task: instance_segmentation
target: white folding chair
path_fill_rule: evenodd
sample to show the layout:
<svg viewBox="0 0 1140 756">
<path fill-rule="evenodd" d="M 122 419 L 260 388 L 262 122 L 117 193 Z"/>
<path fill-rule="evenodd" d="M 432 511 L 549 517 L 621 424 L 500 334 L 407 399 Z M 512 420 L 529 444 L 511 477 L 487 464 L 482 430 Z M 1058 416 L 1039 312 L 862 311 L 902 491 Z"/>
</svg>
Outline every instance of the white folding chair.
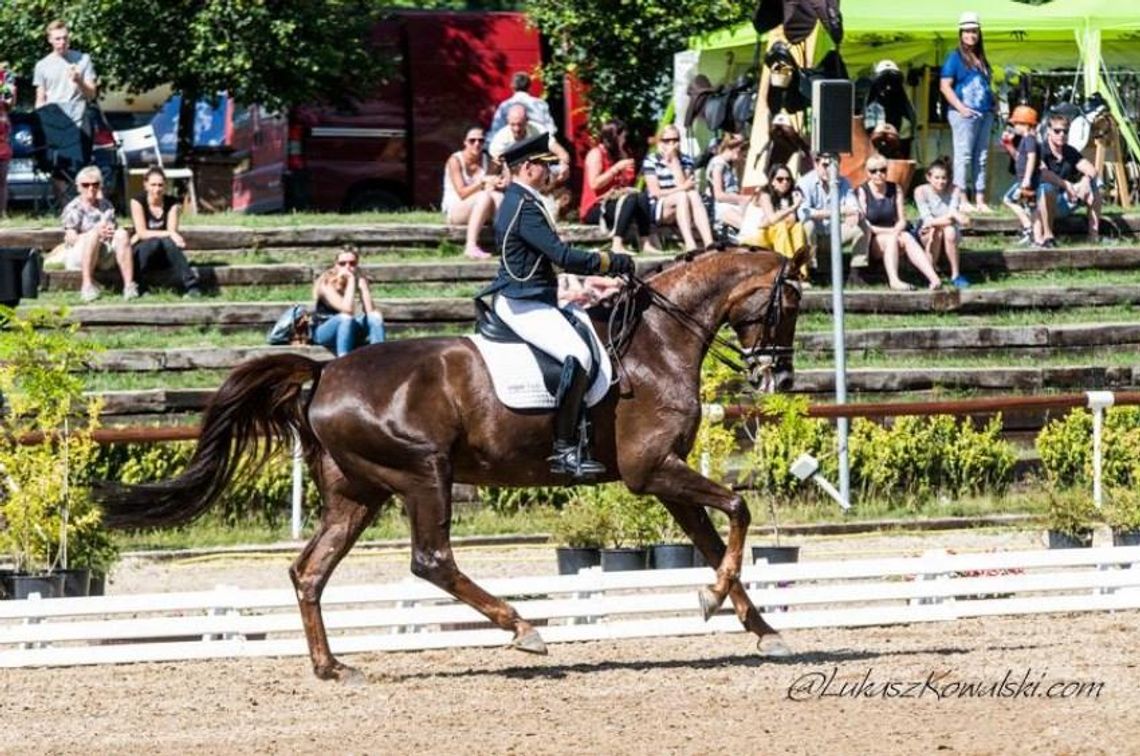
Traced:
<svg viewBox="0 0 1140 756">
<path fill-rule="evenodd" d="M 188 168 L 167 168 L 163 164 L 161 151 L 153 125 L 149 124 L 141 127 L 115 132 L 115 136 L 119 146 L 120 161 L 127 176 L 144 176 L 148 169 L 153 166 L 161 167 L 169 180 L 187 180 L 190 203 L 189 213 L 197 213 L 197 201 L 193 171 Z"/>
</svg>

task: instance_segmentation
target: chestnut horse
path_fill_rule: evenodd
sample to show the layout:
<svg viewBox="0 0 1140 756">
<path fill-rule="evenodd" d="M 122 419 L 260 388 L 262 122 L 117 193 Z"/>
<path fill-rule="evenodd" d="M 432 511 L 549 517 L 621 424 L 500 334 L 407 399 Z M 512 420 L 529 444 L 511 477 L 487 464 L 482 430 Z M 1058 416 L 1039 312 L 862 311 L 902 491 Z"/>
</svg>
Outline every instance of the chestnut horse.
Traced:
<svg viewBox="0 0 1140 756">
<path fill-rule="evenodd" d="M 549 473 L 546 455 L 553 436 L 553 413 L 507 409 L 496 397 L 487 369 L 473 344 L 466 338 L 425 338 L 395 341 L 363 348 L 325 364 L 297 355 L 270 356 L 249 361 L 232 371 L 206 408 L 197 448 L 185 472 L 169 481 L 132 486 L 105 485 L 96 491 L 114 527 L 156 526 L 188 521 L 204 512 L 233 479 L 244 472 L 243 451 L 257 452 L 250 464 L 262 463 L 273 445 L 297 434 L 324 502 L 319 528 L 290 568 L 315 673 L 321 679 L 344 679 L 356 673 L 332 656 L 321 611 L 321 594 L 333 570 L 390 497 L 402 498 L 411 527 L 411 571 L 478 610 L 498 626 L 513 633 L 512 645 L 525 652 L 546 653 L 543 639 L 510 605 L 486 592 L 457 568 L 450 543 L 452 483 L 503 486 L 567 485 L 568 476 Z M 729 597 L 744 628 L 756 634 L 761 653 L 787 654 L 778 634 L 762 618 L 738 580 L 750 514 L 739 495 L 697 473 L 686 464 L 701 417 L 699 387 L 701 363 L 714 342 L 735 350 L 755 383 L 765 374 L 768 383 L 785 390 L 792 382 L 791 348 L 801 292 L 796 276 L 802 264 L 766 251 L 736 249 L 699 255 L 627 286 L 626 318 L 616 353 L 621 381 L 591 413 L 596 458 L 607 467 L 606 480 L 620 480 L 634 492 L 658 496 L 716 571 L 716 583 L 699 591 L 706 620 Z M 730 524 L 726 548 L 704 508 L 724 511 Z M 727 321 L 743 349 L 723 341 L 716 333 Z"/>
</svg>

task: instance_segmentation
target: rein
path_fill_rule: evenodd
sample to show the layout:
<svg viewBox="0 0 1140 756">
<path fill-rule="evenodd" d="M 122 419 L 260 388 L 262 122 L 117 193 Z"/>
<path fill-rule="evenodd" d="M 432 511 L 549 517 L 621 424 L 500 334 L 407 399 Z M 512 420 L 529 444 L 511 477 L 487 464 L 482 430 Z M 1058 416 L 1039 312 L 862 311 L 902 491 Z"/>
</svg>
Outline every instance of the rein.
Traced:
<svg viewBox="0 0 1140 756">
<path fill-rule="evenodd" d="M 629 276 L 630 285 L 623 289 L 615 300 L 608 322 L 609 334 L 608 352 L 617 365 L 619 376 L 626 374 L 621 358 L 631 338 L 637 319 L 636 305 L 637 295 L 642 291 L 647 291 L 651 305 L 657 306 L 691 331 L 719 349 L 711 351 L 713 357 L 733 370 L 743 372 L 794 353 L 794 347 L 763 343 L 766 335 L 778 328 L 783 316 L 781 294 L 788 281 L 788 259 L 782 258 L 763 313 L 759 318 L 743 321 L 742 325 L 749 325 L 763 320 L 765 326 L 758 345 L 745 349 L 731 342 L 706 326 L 635 274 Z"/>
</svg>

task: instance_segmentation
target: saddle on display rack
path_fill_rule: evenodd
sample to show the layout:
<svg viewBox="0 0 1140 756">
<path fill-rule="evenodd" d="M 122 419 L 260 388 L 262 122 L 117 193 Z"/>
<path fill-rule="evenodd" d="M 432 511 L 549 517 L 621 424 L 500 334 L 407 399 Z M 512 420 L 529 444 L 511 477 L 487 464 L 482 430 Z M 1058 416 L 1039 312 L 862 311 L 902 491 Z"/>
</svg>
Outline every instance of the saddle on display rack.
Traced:
<svg viewBox="0 0 1140 756">
<path fill-rule="evenodd" d="M 475 334 L 467 336 L 479 351 L 487 367 L 497 396 L 503 404 L 514 409 L 555 409 L 557 405 L 556 396 L 561 378 L 563 365 L 552 357 L 521 339 L 483 300 L 476 299 L 477 318 Z M 593 406 L 601 401 L 608 393 L 613 377 L 613 367 L 601 341 L 585 313 L 580 310 L 561 310 L 590 348 L 593 364 L 590 376 L 590 386 L 585 395 L 585 406 Z"/>
</svg>

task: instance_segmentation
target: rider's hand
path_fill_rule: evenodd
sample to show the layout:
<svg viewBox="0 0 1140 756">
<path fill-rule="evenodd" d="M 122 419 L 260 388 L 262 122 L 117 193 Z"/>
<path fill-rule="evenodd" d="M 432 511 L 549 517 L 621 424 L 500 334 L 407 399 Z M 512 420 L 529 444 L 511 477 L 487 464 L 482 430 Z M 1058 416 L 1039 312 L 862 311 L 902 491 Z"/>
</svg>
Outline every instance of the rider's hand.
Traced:
<svg viewBox="0 0 1140 756">
<path fill-rule="evenodd" d="M 630 255 L 610 252 L 610 266 L 608 272 L 611 275 L 625 275 L 635 273 L 635 264 L 633 259 Z"/>
</svg>

